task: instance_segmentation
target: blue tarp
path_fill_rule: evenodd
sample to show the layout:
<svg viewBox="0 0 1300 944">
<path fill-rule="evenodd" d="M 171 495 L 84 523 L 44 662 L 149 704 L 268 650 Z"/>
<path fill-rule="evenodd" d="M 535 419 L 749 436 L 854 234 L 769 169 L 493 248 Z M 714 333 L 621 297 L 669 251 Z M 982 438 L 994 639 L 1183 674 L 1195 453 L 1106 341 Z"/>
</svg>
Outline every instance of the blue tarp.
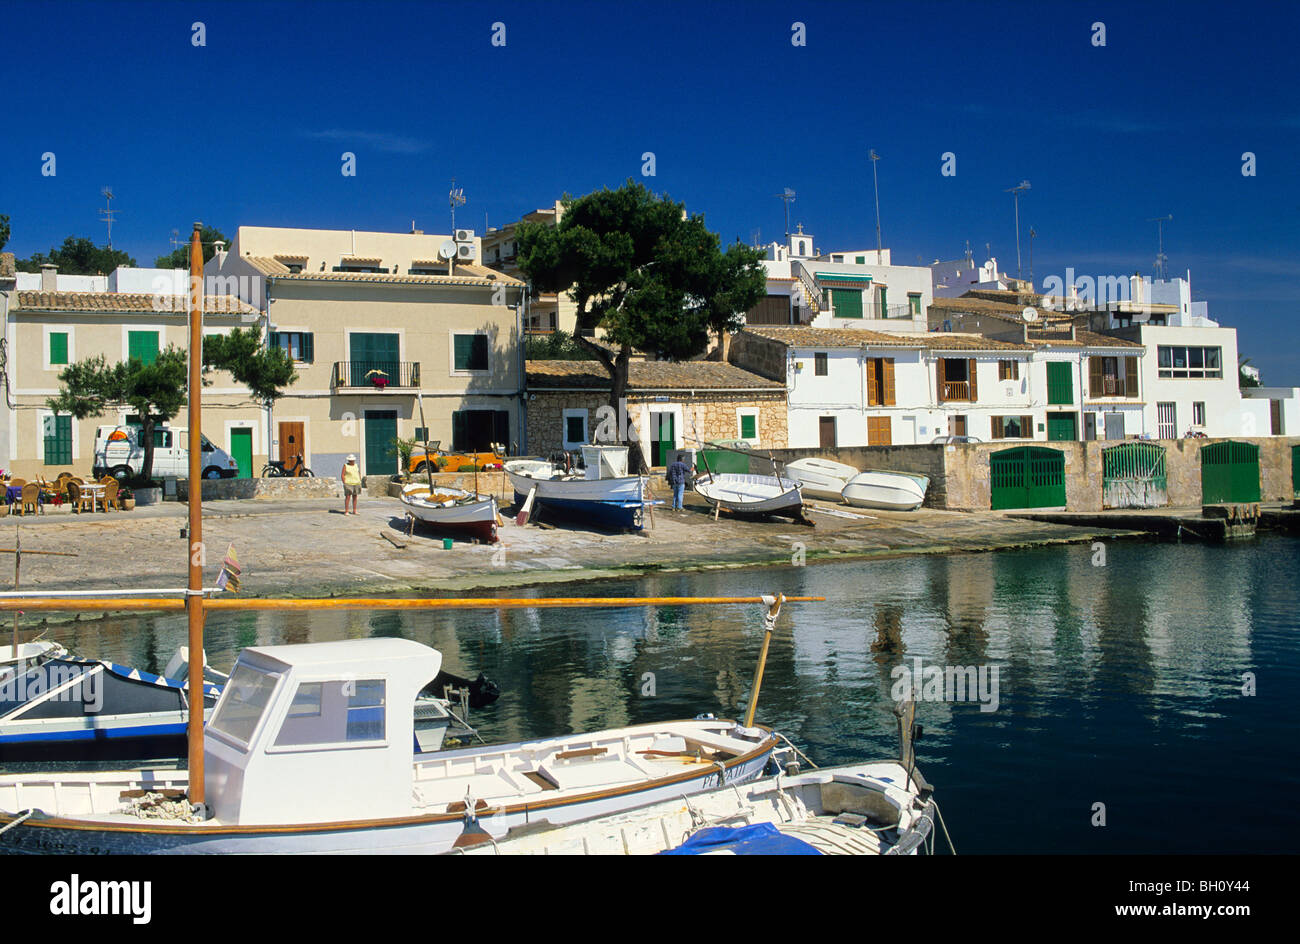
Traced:
<svg viewBox="0 0 1300 944">
<path fill-rule="evenodd" d="M 701 830 L 680 846 L 659 854 L 666 855 L 696 855 L 710 853 L 721 853 L 739 855 L 821 855 L 816 848 L 802 840 L 784 835 L 772 824 L 765 823 L 741 827 L 715 827 Z"/>
</svg>

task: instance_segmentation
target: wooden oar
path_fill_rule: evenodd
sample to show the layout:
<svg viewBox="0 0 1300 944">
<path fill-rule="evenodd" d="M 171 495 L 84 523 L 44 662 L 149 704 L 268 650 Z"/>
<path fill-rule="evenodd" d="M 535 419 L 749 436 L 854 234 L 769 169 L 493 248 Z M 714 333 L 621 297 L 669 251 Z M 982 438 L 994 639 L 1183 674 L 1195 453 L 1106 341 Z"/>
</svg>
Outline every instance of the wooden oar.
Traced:
<svg viewBox="0 0 1300 944">
<path fill-rule="evenodd" d="M 537 491 L 537 486 L 533 485 L 530 489 L 529 493 L 520 511 L 516 517 L 516 525 L 521 526 L 526 525 L 530 515 Z"/>
</svg>

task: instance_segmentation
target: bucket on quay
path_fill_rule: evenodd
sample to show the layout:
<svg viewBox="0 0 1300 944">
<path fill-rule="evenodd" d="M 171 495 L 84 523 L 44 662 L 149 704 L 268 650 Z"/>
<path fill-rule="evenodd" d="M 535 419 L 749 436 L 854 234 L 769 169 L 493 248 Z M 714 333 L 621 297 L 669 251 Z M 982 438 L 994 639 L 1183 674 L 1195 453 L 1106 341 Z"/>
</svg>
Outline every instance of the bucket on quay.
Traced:
<svg viewBox="0 0 1300 944">
<path fill-rule="evenodd" d="M 452 550 L 454 542 L 452 538 L 443 538 L 443 548 L 446 550 Z"/>
</svg>

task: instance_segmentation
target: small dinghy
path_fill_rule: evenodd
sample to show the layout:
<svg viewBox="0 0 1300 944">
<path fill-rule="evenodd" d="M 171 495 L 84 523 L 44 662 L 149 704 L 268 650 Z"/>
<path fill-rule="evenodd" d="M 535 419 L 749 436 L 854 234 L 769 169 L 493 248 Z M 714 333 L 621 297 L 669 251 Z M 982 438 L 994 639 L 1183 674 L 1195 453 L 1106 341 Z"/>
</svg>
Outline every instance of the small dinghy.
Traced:
<svg viewBox="0 0 1300 944">
<path fill-rule="evenodd" d="M 845 464 L 818 458 L 805 458 L 786 464 L 784 468 L 784 475 L 803 486 L 801 490 L 804 496 L 838 502 L 842 501 L 842 492 L 848 481 L 858 475 L 861 470 Z"/>
<path fill-rule="evenodd" d="M 560 827 L 539 822 L 494 841 L 484 833 L 480 844 L 454 850 L 461 854 L 490 855 L 696 855 L 700 854 L 771 855 L 915 855 L 923 849 L 932 833 L 937 809 L 931 787 L 918 772 L 891 761 L 819 769 L 795 775 L 782 774 L 739 786 L 733 785 Z"/>
<path fill-rule="evenodd" d="M 497 542 L 498 512 L 494 497 L 476 494 L 460 489 L 435 485 L 432 490 L 424 483 L 412 483 L 403 487 L 400 498 L 408 513 L 418 520 L 435 527 L 465 533 L 490 543 Z"/>
<path fill-rule="evenodd" d="M 903 511 L 915 510 L 923 504 L 929 481 L 927 476 L 902 472 L 878 470 L 867 470 L 853 477 L 845 486 L 842 492 L 843 499 L 852 506 L 859 507 Z"/>
<path fill-rule="evenodd" d="M 712 504 L 735 514 L 746 515 L 786 515 L 796 517 L 802 517 L 802 499 L 799 483 L 783 477 L 733 473 L 705 473 L 695 477 L 694 490 Z"/>
</svg>

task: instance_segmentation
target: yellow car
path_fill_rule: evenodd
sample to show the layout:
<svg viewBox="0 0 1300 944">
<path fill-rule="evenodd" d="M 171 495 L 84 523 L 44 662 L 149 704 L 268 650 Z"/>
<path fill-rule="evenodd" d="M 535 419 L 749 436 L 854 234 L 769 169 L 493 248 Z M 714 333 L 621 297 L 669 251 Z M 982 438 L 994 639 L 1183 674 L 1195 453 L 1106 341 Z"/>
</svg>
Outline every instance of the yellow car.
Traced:
<svg viewBox="0 0 1300 944">
<path fill-rule="evenodd" d="M 418 446 L 413 450 L 408 467 L 409 474 L 424 473 L 431 455 L 435 471 L 455 472 L 472 470 L 473 466 L 500 468 L 500 460 L 493 451 L 450 454 L 438 448 L 439 443 L 431 443 L 429 448 Z"/>
</svg>

